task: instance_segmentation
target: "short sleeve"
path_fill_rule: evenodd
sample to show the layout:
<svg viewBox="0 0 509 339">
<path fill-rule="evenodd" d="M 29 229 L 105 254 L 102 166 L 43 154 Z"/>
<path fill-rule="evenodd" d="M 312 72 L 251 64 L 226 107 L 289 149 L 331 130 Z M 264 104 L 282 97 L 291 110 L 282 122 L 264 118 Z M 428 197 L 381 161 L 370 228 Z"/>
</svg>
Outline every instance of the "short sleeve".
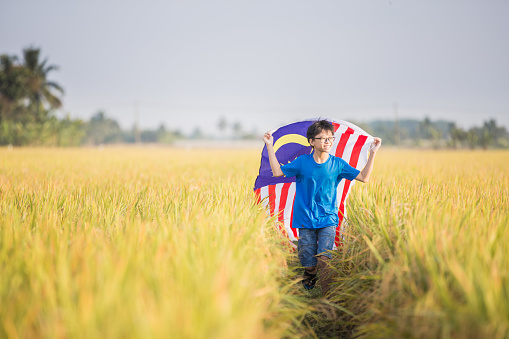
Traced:
<svg viewBox="0 0 509 339">
<path fill-rule="evenodd" d="M 348 164 L 346 161 L 340 158 L 340 162 L 342 163 L 342 170 L 339 176 L 351 181 L 355 179 L 358 175 L 360 172 L 361 171 L 357 169 Z"/>
<path fill-rule="evenodd" d="M 291 177 L 298 175 L 301 171 L 302 156 L 299 156 L 293 161 L 285 165 L 281 166 L 281 169 L 286 178 Z"/>
</svg>

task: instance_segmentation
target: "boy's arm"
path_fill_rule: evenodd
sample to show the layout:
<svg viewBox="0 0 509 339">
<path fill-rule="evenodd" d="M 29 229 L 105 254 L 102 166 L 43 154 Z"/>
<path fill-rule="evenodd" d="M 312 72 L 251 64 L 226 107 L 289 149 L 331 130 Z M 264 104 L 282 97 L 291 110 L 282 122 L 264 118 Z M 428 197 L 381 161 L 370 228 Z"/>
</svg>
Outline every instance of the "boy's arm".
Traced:
<svg viewBox="0 0 509 339">
<path fill-rule="evenodd" d="M 379 138 L 375 137 L 370 151 L 370 155 L 367 163 L 363 169 L 357 176 L 355 179 L 362 182 L 366 183 L 369 182 L 369 179 L 373 168 L 375 156 L 377 152 L 381 145 L 382 140 Z"/>
<path fill-rule="evenodd" d="M 274 176 L 277 177 L 283 176 L 284 174 L 281 169 L 281 167 L 277 159 L 273 146 L 273 137 L 270 132 L 266 132 L 263 138 L 263 140 L 267 147 L 270 165 Z"/>
</svg>

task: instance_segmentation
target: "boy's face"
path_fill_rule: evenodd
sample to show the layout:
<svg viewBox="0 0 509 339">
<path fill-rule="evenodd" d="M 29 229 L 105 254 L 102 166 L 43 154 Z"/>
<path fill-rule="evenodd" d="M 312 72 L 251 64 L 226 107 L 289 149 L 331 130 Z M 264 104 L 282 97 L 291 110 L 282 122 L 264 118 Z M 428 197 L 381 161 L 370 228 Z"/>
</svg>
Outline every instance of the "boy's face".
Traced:
<svg viewBox="0 0 509 339">
<path fill-rule="evenodd" d="M 309 141 L 311 146 L 317 151 L 321 152 L 325 152 L 329 153 L 331 149 L 332 145 L 334 141 L 333 138 L 334 138 L 333 134 L 329 131 L 324 130 Z"/>
</svg>

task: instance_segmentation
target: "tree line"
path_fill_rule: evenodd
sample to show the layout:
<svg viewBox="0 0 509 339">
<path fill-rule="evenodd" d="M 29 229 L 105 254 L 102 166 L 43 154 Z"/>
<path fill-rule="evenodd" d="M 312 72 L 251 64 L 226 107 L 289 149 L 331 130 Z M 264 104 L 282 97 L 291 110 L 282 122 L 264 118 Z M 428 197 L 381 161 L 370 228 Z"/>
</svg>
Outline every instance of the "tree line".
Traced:
<svg viewBox="0 0 509 339">
<path fill-rule="evenodd" d="M 29 145 L 36 146 L 69 146 L 92 145 L 115 143 L 163 143 L 170 144 L 179 139 L 201 139 L 210 137 L 197 127 L 188 135 L 184 135 L 181 131 L 168 129 L 162 124 L 156 129 L 139 130 L 135 127 L 129 130 L 123 130 L 117 121 L 107 116 L 105 112 L 99 111 L 91 117 L 89 121 L 84 121 L 80 119 L 71 119 L 68 114 L 64 119 L 57 118 L 56 112 L 62 105 L 61 97 L 64 93 L 63 87 L 55 82 L 49 80 L 49 75 L 54 71 L 58 70 L 58 66 L 49 64 L 47 59 L 42 59 L 40 48 L 30 47 L 23 50 L 21 58 L 17 56 L 4 54 L 0 55 L 0 145 L 8 145 L 21 146 Z M 254 138 L 256 133 L 248 133 L 244 131 L 240 122 L 235 122 L 231 127 L 232 131 L 231 138 Z M 218 128 L 223 134 L 229 125 L 225 119 L 221 118 Z"/>
<path fill-rule="evenodd" d="M 4 54 L 0 55 L 0 144 L 27 145 L 49 144 L 62 145 L 79 145 L 79 137 L 82 132 L 82 121 L 68 119 L 58 119 L 51 113 L 62 105 L 60 97 L 64 92 L 63 88 L 57 83 L 48 80 L 48 76 L 52 71 L 57 70 L 57 66 L 49 64 L 47 59 L 40 60 L 40 49 L 31 47 L 23 50 L 22 60 L 17 57 Z"/>
<path fill-rule="evenodd" d="M 379 120 L 370 122 L 365 124 L 361 123 L 359 125 L 365 129 L 369 133 L 381 137 L 385 145 L 391 145 L 407 147 L 446 148 L 460 149 L 458 148 L 474 149 L 478 148 L 482 149 L 495 148 L 509 148 L 509 135 L 506 128 L 498 125 L 495 119 L 489 119 L 483 122 L 482 126 L 476 126 L 466 129 L 459 127 L 455 122 L 443 120 L 432 121 L 428 117 L 422 120 L 406 119 L 398 121 L 388 120 Z"/>
<path fill-rule="evenodd" d="M 88 121 L 67 117 L 59 119 L 54 112 L 62 106 L 61 96 L 65 93 L 63 87 L 48 78 L 51 72 L 58 70 L 58 66 L 49 64 L 47 59 L 42 60 L 40 48 L 30 47 L 23 50 L 21 58 L 5 54 L 0 55 L 0 145 L 71 146 L 142 142 L 147 143 L 165 143 L 170 144 L 176 140 L 185 138 L 198 139 L 211 138 L 197 127 L 191 134 L 185 135 L 178 130 L 168 130 L 163 124 L 153 130 L 139 130 L 134 127 L 130 130 L 122 130 L 118 122 L 106 116 L 105 112 L 99 111 Z M 498 125 L 494 119 L 485 121 L 482 126 L 462 129 L 453 122 L 441 120 L 435 121 L 426 118 L 421 121 L 409 119 L 398 121 L 381 120 L 357 124 L 371 134 L 381 137 L 385 144 L 409 147 L 457 148 L 509 148 L 509 136 L 506 128 Z M 227 135 L 233 139 L 254 139 L 259 137 L 256 131 L 246 132 L 240 122 L 229 123 L 225 118 L 221 116 L 216 127 L 221 135 Z M 226 133 L 229 127 L 232 133 Z"/>
</svg>

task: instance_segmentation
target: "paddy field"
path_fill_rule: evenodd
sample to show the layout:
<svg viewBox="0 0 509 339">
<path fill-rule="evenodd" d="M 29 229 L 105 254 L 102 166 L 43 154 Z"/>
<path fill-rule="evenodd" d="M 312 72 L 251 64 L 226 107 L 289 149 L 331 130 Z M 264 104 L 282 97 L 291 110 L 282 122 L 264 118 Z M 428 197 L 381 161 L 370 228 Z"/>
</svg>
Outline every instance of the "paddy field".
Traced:
<svg viewBox="0 0 509 339">
<path fill-rule="evenodd" d="M 273 222 L 256 203 L 252 188 L 258 170 L 260 149 L 200 149 L 107 147 L 70 149 L 28 148 L 0 149 L 0 338 L 282 338 L 345 337 L 382 338 L 509 338 L 509 151 L 436 151 L 380 149 L 370 184 L 356 183 L 347 203 L 348 223 L 344 230 L 345 244 L 332 258 L 335 280 L 330 298 L 322 299 L 317 292 L 307 293 L 300 288 L 293 263 L 295 255 L 285 249 Z"/>
</svg>

